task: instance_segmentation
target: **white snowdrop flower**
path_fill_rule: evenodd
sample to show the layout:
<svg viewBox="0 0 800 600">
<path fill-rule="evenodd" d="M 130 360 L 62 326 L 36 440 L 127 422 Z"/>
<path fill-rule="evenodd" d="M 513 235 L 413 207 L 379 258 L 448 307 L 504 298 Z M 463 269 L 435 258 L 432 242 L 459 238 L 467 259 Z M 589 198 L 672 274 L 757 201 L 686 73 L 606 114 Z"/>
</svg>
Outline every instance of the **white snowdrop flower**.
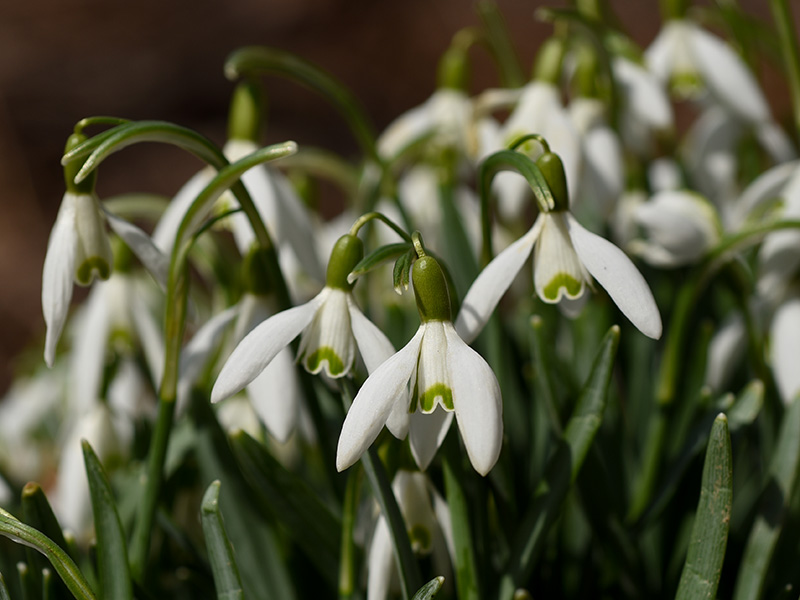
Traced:
<svg viewBox="0 0 800 600">
<path fill-rule="evenodd" d="M 444 500 L 430 483 L 424 473 L 399 469 L 392 483 L 392 488 L 408 532 L 413 551 L 419 556 L 431 556 L 434 569 L 439 574 L 449 573 L 454 548 L 449 508 Z M 367 567 L 367 600 L 386 600 L 398 577 L 392 541 L 385 517 L 381 514 L 378 518 L 370 544 Z"/>
<path fill-rule="evenodd" d="M 281 312 L 258 325 L 238 344 L 224 365 L 212 391 L 212 402 L 217 402 L 236 393 L 252 382 L 295 337 L 301 335 L 298 359 L 309 372 L 318 373 L 324 370 L 327 376 L 335 378 L 347 375 L 353 369 L 357 346 L 369 373 L 393 353 L 393 347 L 384 334 L 362 314 L 352 296 L 352 284 L 348 283 L 347 276 L 363 255 L 363 245 L 355 235 L 347 234 L 340 239 L 332 253 L 328 269 L 327 284 L 319 294 L 307 303 Z"/>
<path fill-rule="evenodd" d="M 560 304 L 567 303 L 568 314 L 580 308 L 574 302 L 582 299 L 593 277 L 603 287 L 625 316 L 643 333 L 657 340 L 662 332 L 661 318 L 653 296 L 645 280 L 625 253 L 610 242 L 582 227 L 566 209 L 566 183 L 559 160 L 545 175 L 552 190 L 557 187 L 562 193 L 553 192 L 557 203 L 555 209 L 541 212 L 528 232 L 498 255 L 482 270 L 466 294 L 456 322 L 456 328 L 462 338 L 468 342 L 474 340 L 485 325 L 498 303 L 528 258 L 533 252 L 533 277 L 536 294 L 547 303 Z M 552 183 L 555 177 L 560 177 L 560 183 Z M 551 153 L 552 160 L 557 162 L 557 156 Z"/>
<path fill-rule="evenodd" d="M 438 263 L 431 256 L 423 256 L 416 261 L 412 269 L 413 286 L 421 321 L 419 329 L 406 346 L 383 363 L 365 382 L 356 396 L 345 419 L 338 443 L 336 463 L 340 471 L 354 464 L 373 442 L 385 424 L 398 439 L 408 434 L 413 456 L 421 469 L 425 469 L 443 440 L 455 415 L 470 461 L 477 472 L 486 476 L 498 459 L 502 441 L 502 405 L 499 384 L 490 366 L 458 336 L 451 320 L 450 301 L 444 276 Z"/>
<path fill-rule="evenodd" d="M 648 201 L 636 207 L 635 219 L 645 232 L 645 238 L 633 240 L 628 246 L 629 250 L 655 266 L 669 268 L 687 265 L 699 261 L 721 238 L 722 228 L 714 207 L 704 198 L 692 192 L 684 190 L 667 190 L 656 194 Z"/>
</svg>

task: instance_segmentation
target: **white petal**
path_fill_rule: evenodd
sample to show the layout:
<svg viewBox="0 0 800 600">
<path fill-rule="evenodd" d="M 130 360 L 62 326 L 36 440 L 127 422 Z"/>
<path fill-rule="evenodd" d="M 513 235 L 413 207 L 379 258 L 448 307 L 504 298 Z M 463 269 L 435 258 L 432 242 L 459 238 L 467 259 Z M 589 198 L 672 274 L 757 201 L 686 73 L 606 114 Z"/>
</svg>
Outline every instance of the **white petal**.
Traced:
<svg viewBox="0 0 800 600">
<path fill-rule="evenodd" d="M 767 296 L 775 292 L 775 288 L 781 287 L 789 283 L 800 265 L 800 232 L 796 230 L 783 230 L 770 233 L 765 239 L 758 254 L 758 273 L 757 290 L 760 295 Z"/>
<path fill-rule="evenodd" d="M 164 212 L 154 230 L 152 238 L 156 246 L 167 255 L 171 253 L 180 224 L 192 203 L 213 177 L 215 172 L 212 168 L 205 168 L 191 177 L 177 193 Z"/>
<path fill-rule="evenodd" d="M 142 347 L 143 353 L 154 382 L 159 385 L 163 374 L 165 355 L 165 345 L 162 333 L 160 321 L 156 318 L 141 297 L 142 292 L 140 289 L 131 300 L 130 305 L 131 315 L 135 329 Z"/>
<path fill-rule="evenodd" d="M 676 48 L 680 42 L 680 30 L 674 26 L 678 24 L 674 21 L 666 23 L 646 51 L 644 55 L 648 69 L 663 83 L 667 83 L 672 75 L 674 62 L 674 56 Z"/>
<path fill-rule="evenodd" d="M 426 470 L 447 435 L 454 416 L 454 412 L 446 411 L 440 404 L 431 414 L 424 414 L 419 408 L 409 415 L 409 441 L 412 454 L 420 470 Z"/>
<path fill-rule="evenodd" d="M 543 223 L 541 215 L 528 232 L 498 255 L 482 270 L 466 294 L 455 323 L 456 330 L 467 343 L 471 343 L 483 328 L 502 297 L 511 284 L 531 253 Z"/>
<path fill-rule="evenodd" d="M 705 383 L 716 393 L 722 392 L 731 375 L 735 372 L 744 356 L 747 342 L 744 320 L 740 313 L 734 313 L 732 317 L 727 319 L 713 336 L 708 349 Z"/>
<path fill-rule="evenodd" d="M 239 312 L 239 306 L 235 305 L 215 315 L 196 331 L 192 338 L 186 345 L 181 353 L 179 381 L 177 395 L 177 413 L 181 413 L 188 402 L 191 389 L 207 364 L 213 353 L 217 351 L 221 340 L 227 328 Z"/>
<path fill-rule="evenodd" d="M 368 374 L 373 372 L 395 352 L 393 345 L 382 331 L 363 314 L 356 305 L 351 295 L 347 295 L 348 307 L 350 314 L 352 331 L 359 349 L 360 354 L 367 368 Z"/>
<path fill-rule="evenodd" d="M 800 357 L 800 299 L 794 298 L 781 306 L 776 312 L 771 327 L 772 349 L 771 353 L 773 371 L 778 389 L 784 402 L 788 404 L 793 401 L 800 390 L 800 370 L 798 366 L 798 357 Z"/>
<path fill-rule="evenodd" d="M 322 301 L 310 325 L 302 334 L 298 356 L 306 370 L 314 374 L 318 373 L 324 369 L 326 375 L 333 378 L 342 377 L 349 373 L 355 361 L 355 340 L 353 336 L 348 306 L 349 292 L 333 288 L 325 288 L 319 296 Z"/>
<path fill-rule="evenodd" d="M 282 348 L 286 347 L 312 320 L 321 300 L 318 296 L 306 304 L 283 311 L 260 324 L 239 343 L 226 362 L 213 388 L 211 398 L 212 402 L 217 402 L 238 392 L 257 377 Z"/>
<path fill-rule="evenodd" d="M 64 196 L 57 218 L 50 236 L 43 269 L 42 288 L 42 304 L 47 330 L 44 355 L 47 365 L 52 367 L 55 357 L 56 346 L 62 332 L 66 319 L 72 294 L 76 252 L 77 234 L 75 227 L 75 213 L 73 196 L 69 193 Z"/>
<path fill-rule="evenodd" d="M 544 213 L 541 234 L 534 250 L 533 276 L 536 295 L 546 303 L 557 303 L 564 297 L 573 300 L 579 298 L 585 293 L 587 277 L 570 240 L 567 223 L 563 213 Z"/>
<path fill-rule="evenodd" d="M 772 120 L 770 120 L 757 125 L 755 133 L 758 140 L 773 160 L 777 163 L 783 163 L 797 159 L 797 151 L 791 139 L 786 133 L 781 126 Z"/>
<path fill-rule="evenodd" d="M 389 160 L 415 141 L 432 130 L 434 125 L 429 103 L 427 102 L 402 114 L 389 125 L 379 138 L 377 144 L 378 153 L 383 158 Z"/>
<path fill-rule="evenodd" d="M 410 415 L 409 411 L 411 390 L 403 389 L 392 402 L 392 407 L 386 421 L 386 427 L 396 438 L 401 440 L 405 439 L 408 434 L 410 423 Z"/>
<path fill-rule="evenodd" d="M 272 436 L 282 443 L 286 442 L 297 424 L 301 394 L 300 384 L 296 367 L 290 348 L 284 348 L 247 387 L 247 394 L 257 414 Z"/>
<path fill-rule="evenodd" d="M 112 229 L 130 248 L 163 289 L 166 289 L 169 265 L 169 256 L 163 253 L 153 241 L 143 230 L 127 221 L 116 216 L 104 209 L 105 217 Z"/>
<path fill-rule="evenodd" d="M 494 372 L 481 356 L 461 340 L 453 327 L 449 326 L 445 328 L 448 344 L 448 355 L 447 359 L 453 390 L 456 417 L 461 435 L 471 462 L 477 472 L 485 476 L 495 464 L 501 451 L 503 434 L 502 403 L 500 387 Z"/>
<path fill-rule="evenodd" d="M 779 165 L 768 170 L 754 180 L 741 195 L 736 203 L 735 214 L 737 218 L 733 225 L 738 228 L 747 218 L 749 214 L 761 206 L 764 202 L 774 199 L 780 195 L 783 188 L 794 178 L 800 179 L 800 161 L 793 162 Z"/>
<path fill-rule="evenodd" d="M 384 517 L 380 516 L 377 523 L 371 544 L 368 561 L 367 600 L 385 600 L 388 596 L 391 582 L 395 572 L 394 552 L 388 527 Z"/>
<path fill-rule="evenodd" d="M 622 151 L 618 137 L 611 129 L 605 126 L 597 126 L 584 137 L 584 182 L 580 187 L 588 202 L 599 205 L 596 210 L 605 217 L 613 210 L 623 190 L 624 184 L 624 169 L 622 157 Z"/>
<path fill-rule="evenodd" d="M 712 95 L 744 119 L 755 122 L 762 122 L 770 119 L 770 112 L 765 98 L 755 78 L 739 55 L 726 43 L 695 25 L 687 23 L 690 27 L 690 33 L 687 37 L 697 68 Z"/>
<path fill-rule="evenodd" d="M 345 418 L 338 443 L 336 460 L 337 470 L 341 471 L 354 464 L 373 442 L 386 422 L 396 400 L 403 396 L 416 364 L 425 329 L 423 324 L 407 345 L 386 361 L 367 379 L 359 391 Z"/>
<path fill-rule="evenodd" d="M 673 127 L 673 112 L 668 96 L 661 82 L 646 69 L 627 59 L 616 57 L 612 63 L 614 77 L 618 79 L 626 105 L 634 118 L 648 124 L 651 128 L 659 130 L 666 130 Z"/>
<path fill-rule="evenodd" d="M 106 363 L 106 353 L 109 340 L 111 319 L 110 308 L 112 286 L 118 284 L 112 280 L 99 282 L 94 285 L 82 310 L 76 327 L 71 363 L 70 408 L 75 410 L 77 414 L 83 414 L 101 398 L 102 379 Z"/>
<path fill-rule="evenodd" d="M 648 285 L 644 278 L 627 256 L 618 248 L 608 241 L 584 228 L 568 214 L 567 219 L 570 237 L 580 259 L 587 270 L 606 290 L 625 316 L 644 334 L 654 339 L 660 338 L 662 331 L 662 323 L 658 308 Z"/>
</svg>

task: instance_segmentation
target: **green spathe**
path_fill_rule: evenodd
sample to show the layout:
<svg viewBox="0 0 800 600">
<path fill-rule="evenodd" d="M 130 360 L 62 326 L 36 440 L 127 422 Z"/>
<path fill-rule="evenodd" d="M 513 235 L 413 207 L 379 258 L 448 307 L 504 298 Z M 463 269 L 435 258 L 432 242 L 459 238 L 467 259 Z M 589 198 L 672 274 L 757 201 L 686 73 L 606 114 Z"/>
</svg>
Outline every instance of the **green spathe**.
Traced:
<svg viewBox="0 0 800 600">
<path fill-rule="evenodd" d="M 78 195 L 82 194 L 93 195 L 98 171 L 94 170 L 79 183 L 75 183 L 75 177 L 83 166 L 82 162 L 78 160 L 73 160 L 64 165 L 64 170 L 65 185 L 68 192 Z M 70 135 L 65 146 L 64 154 L 66 154 L 74 148 L 88 139 L 84 134 L 76 132 Z"/>
<path fill-rule="evenodd" d="M 574 298 L 579 296 L 583 286 L 582 282 L 576 279 L 567 273 L 561 272 L 551 279 L 543 289 L 545 298 L 546 299 L 554 302 L 558 300 L 561 288 L 565 288 L 567 297 Z"/>
<path fill-rule="evenodd" d="M 327 269 L 326 286 L 331 288 L 344 290 L 348 292 L 352 290 L 355 282 L 352 284 L 348 283 L 347 277 L 362 259 L 364 254 L 363 244 L 357 236 L 348 233 L 339 238 L 333 248 Z"/>
<path fill-rule="evenodd" d="M 420 320 L 424 323 L 430 321 L 452 321 L 449 292 L 444 274 L 438 262 L 432 257 L 427 255 L 418 259 L 414 264 L 412 270 L 412 277 L 414 289 Z"/>
</svg>

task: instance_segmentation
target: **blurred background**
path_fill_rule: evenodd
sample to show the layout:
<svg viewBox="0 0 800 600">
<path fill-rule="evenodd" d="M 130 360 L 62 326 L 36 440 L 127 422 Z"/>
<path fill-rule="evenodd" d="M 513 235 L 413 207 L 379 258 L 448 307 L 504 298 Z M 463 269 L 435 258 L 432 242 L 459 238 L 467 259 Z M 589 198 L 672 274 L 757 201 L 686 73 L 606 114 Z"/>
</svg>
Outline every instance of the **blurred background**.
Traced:
<svg viewBox="0 0 800 600">
<path fill-rule="evenodd" d="M 327 69 L 355 92 L 379 131 L 403 111 L 422 102 L 434 91 L 437 60 L 459 28 L 480 24 L 472 2 L 465 0 L 231 0 L 224 2 L 209 0 L 32 0 L 0 3 L 0 198 L 4 214 L 0 222 L 0 394 L 6 389 L 20 362 L 19 351 L 44 337 L 44 324 L 41 314 L 41 271 L 48 237 L 64 188 L 59 158 L 74 123 L 85 116 L 110 115 L 136 119 L 161 119 L 192 127 L 220 144 L 224 141 L 228 99 L 232 86 L 221 73 L 226 56 L 240 46 L 255 44 L 285 48 Z M 266 79 L 269 113 L 265 144 L 292 140 L 324 147 L 355 158 L 358 149 L 343 122 L 321 97 L 284 79 Z M 171 195 L 201 166 L 197 160 L 176 149 L 150 144 L 127 149 L 104 163 L 98 185 L 100 198 L 122 192 L 145 191 Z M 539 44 L 553 28 L 533 18 L 537 5 L 568 5 L 563 2 L 497 0 L 525 69 L 529 67 Z M 648 45 L 661 26 L 656 0 L 644 2 L 610 2 L 625 30 L 643 45 Z M 774 68 L 758 72 L 780 121 L 788 120 L 789 95 Z M 496 86 L 498 81 L 489 55 L 477 48 L 472 51 L 474 62 L 473 90 Z M 770 21 L 766 1 L 744 0 L 739 5 L 754 17 Z M 40 344 L 27 360 L 41 360 Z"/>
</svg>

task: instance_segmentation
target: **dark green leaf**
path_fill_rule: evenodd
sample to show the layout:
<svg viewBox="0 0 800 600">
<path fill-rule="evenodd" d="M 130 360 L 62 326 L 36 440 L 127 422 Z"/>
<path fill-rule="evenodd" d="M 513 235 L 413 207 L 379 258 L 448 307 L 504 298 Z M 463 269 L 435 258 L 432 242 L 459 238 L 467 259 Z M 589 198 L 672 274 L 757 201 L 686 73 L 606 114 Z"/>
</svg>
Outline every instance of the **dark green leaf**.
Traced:
<svg viewBox="0 0 800 600">
<path fill-rule="evenodd" d="M 366 256 L 356 265 L 348 276 L 348 281 L 352 283 L 357 278 L 375 268 L 383 263 L 400 257 L 412 247 L 407 242 L 398 243 L 385 245 L 378 248 Z"/>
<path fill-rule="evenodd" d="M 443 576 L 438 576 L 421 587 L 415 594 L 411 600 L 429 600 L 435 597 L 441 588 L 445 580 Z"/>
<path fill-rule="evenodd" d="M 215 480 L 208 488 L 203 498 L 201 506 L 201 520 L 203 532 L 211 564 L 218 600 L 241 600 L 245 597 L 233 549 L 226 533 L 219 504 L 220 482 Z"/>
<path fill-rule="evenodd" d="M 97 553 L 102 597 L 124 600 L 133 598 L 132 580 L 129 568 L 125 534 L 122 528 L 111 489 L 101 463 L 87 441 L 82 439 L 83 453 L 90 489 L 98 549 Z"/>
<path fill-rule="evenodd" d="M 732 460 L 731 445 L 727 419 L 724 414 L 720 414 L 714 421 L 707 449 L 702 479 L 700 496 L 686 559 L 675 600 L 715 600 L 726 549 L 732 502 Z"/>
</svg>

